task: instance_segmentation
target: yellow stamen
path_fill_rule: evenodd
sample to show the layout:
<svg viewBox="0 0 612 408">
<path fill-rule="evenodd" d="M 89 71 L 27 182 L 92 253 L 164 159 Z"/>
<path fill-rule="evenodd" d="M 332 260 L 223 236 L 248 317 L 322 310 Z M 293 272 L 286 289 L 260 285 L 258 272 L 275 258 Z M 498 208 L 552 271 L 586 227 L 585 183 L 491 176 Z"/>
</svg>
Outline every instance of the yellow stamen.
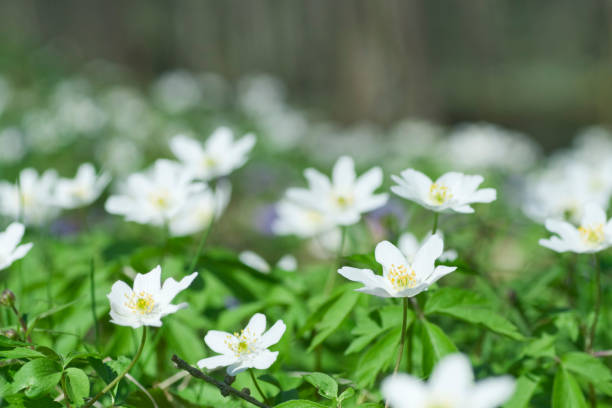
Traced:
<svg viewBox="0 0 612 408">
<path fill-rule="evenodd" d="M 153 297 L 148 293 L 144 291 L 140 291 L 139 293 L 133 292 L 129 295 L 126 294 L 125 296 L 127 300 L 124 304 L 134 313 L 142 315 L 151 313 L 154 307 L 155 303 Z"/>
<path fill-rule="evenodd" d="M 233 352 L 236 357 L 240 357 L 249 354 L 253 353 L 255 350 L 255 346 L 256 338 L 249 329 L 244 329 L 239 333 L 235 332 L 233 336 L 228 335 L 224 341 L 228 348 Z M 236 343 L 236 337 L 238 341 Z"/>
<path fill-rule="evenodd" d="M 604 224 L 600 224 L 596 226 L 582 227 L 578 228 L 582 239 L 586 242 L 590 244 L 595 245 L 599 244 L 603 242 L 605 237 L 604 230 Z"/>
<path fill-rule="evenodd" d="M 392 264 L 387 273 L 387 278 L 390 282 L 393 287 L 396 291 L 400 291 L 407 288 L 414 288 L 417 284 L 416 275 L 413 269 L 408 270 L 408 268 L 404 265 L 394 266 L 396 265 Z"/>
<path fill-rule="evenodd" d="M 440 205 L 451 199 L 453 195 L 450 192 L 448 187 L 437 183 L 433 183 L 430 188 L 429 194 L 430 198 L 435 204 Z"/>
</svg>

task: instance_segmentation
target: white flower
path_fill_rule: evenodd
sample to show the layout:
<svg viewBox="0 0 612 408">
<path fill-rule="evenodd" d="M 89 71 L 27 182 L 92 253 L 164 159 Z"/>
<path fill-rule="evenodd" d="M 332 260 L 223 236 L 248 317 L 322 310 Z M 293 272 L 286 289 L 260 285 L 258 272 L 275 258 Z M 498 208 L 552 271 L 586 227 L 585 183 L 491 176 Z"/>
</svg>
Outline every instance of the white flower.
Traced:
<svg viewBox="0 0 612 408">
<path fill-rule="evenodd" d="M 551 219 L 546 220 L 545 226 L 548 230 L 559 235 L 546 239 L 540 239 L 539 244 L 558 252 L 562 252 L 591 253 L 598 252 L 612 246 L 612 220 L 607 221 L 605 212 L 598 204 L 590 203 L 585 206 L 584 214 L 581 221 L 579 229 L 566 221 Z"/>
<path fill-rule="evenodd" d="M 372 270 L 349 267 L 342 267 L 337 272 L 349 280 L 360 282 L 366 286 L 356 290 L 358 291 L 381 297 L 412 297 L 426 290 L 435 282 L 442 277 L 454 271 L 457 267 L 439 266 L 435 267 L 435 260 L 440 257 L 443 252 L 443 239 L 437 235 L 433 235 L 426 240 L 416 253 L 413 261 L 409 262 L 401 251 L 388 241 L 382 241 L 376 246 L 375 253 L 376 262 L 382 265 L 383 275 L 376 275 Z"/>
<path fill-rule="evenodd" d="M 213 219 L 218 219 L 223 213 L 229 202 L 231 194 L 231 184 L 222 180 L 224 182 L 219 182 L 215 190 L 208 188 L 203 191 L 190 196 L 183 207 L 172 218 L 169 223 L 169 231 L 172 236 L 182 236 L 191 235 L 200 232 L 209 227 Z"/>
<path fill-rule="evenodd" d="M 408 232 L 402 234 L 398 241 L 398 247 L 402 252 L 408 261 L 409 262 L 413 262 L 415 256 L 418 250 L 423 243 L 432 235 L 430 230 L 422 242 L 419 242 L 416 237 L 412 234 Z M 452 249 L 448 249 L 443 252 L 439 259 L 440 262 L 450 261 L 451 262 L 457 259 L 458 255 L 456 251 Z M 443 235 L 441 231 L 437 231 L 435 235 L 439 235 L 443 240 Z"/>
<path fill-rule="evenodd" d="M 192 182 L 191 174 L 184 169 L 180 164 L 168 160 L 160 159 L 155 162 L 154 166 L 145 172 L 130 175 L 120 189 L 121 194 L 109 197 L 105 204 L 106 212 L 125 216 L 126 220 L 144 224 L 160 226 L 170 222 L 174 216 L 179 213 L 194 194 L 204 191 L 207 185 L 201 183 Z"/>
<path fill-rule="evenodd" d="M 6 269 L 15 261 L 24 257 L 30 250 L 33 244 L 30 243 L 19 245 L 23 236 L 25 229 L 24 225 L 16 222 L 10 224 L 4 232 L 0 232 L 0 270 Z"/>
<path fill-rule="evenodd" d="M 306 169 L 304 174 L 309 184 L 309 188 L 292 188 L 287 191 L 287 196 L 290 200 L 307 208 L 311 208 L 329 216 L 337 223 L 341 225 L 350 225 L 359 221 L 362 213 L 371 211 L 384 205 L 388 198 L 388 194 L 374 194 L 374 192 L 382 183 L 383 176 L 381 168 L 375 166 L 360 177 L 356 177 L 353 159 L 347 156 L 341 156 L 334 166 L 331 181 L 327 176 L 312 168 Z"/>
<path fill-rule="evenodd" d="M 212 369 L 227 366 L 227 374 L 234 376 L 248 368 L 265 369 L 270 367 L 277 358 L 278 352 L 272 352 L 267 349 L 278 342 L 286 330 L 283 320 L 279 320 L 266 332 L 266 316 L 258 312 L 250 320 L 247 326 L 239 333 L 232 334 L 214 330 L 208 331 L 204 339 L 206 344 L 219 355 L 203 359 L 197 362 L 198 367 Z"/>
<path fill-rule="evenodd" d="M 113 284 L 111 291 L 107 296 L 110 303 L 110 309 L 111 322 L 118 325 L 136 328 L 143 326 L 153 326 L 158 327 L 162 326 L 161 318 L 188 306 L 187 302 L 176 305 L 170 303 L 177 294 L 188 287 L 197 276 L 197 271 L 185 277 L 178 282 L 172 278 L 168 278 L 161 287 L 161 269 L 159 265 L 146 274 L 137 274 L 132 289 L 124 281 L 118 281 Z"/>
<path fill-rule="evenodd" d="M 402 197 L 416 202 L 426 208 L 438 212 L 448 212 L 473 213 L 474 211 L 470 204 L 475 203 L 488 203 L 496 200 L 496 190 L 492 188 L 478 189 L 479 185 L 485 180 L 479 175 L 467 175 L 456 172 L 450 172 L 443 175 L 434 182 L 428 177 L 422 173 L 413 169 L 407 169 L 401 172 L 401 177 L 393 175 L 392 179 L 399 185 L 392 186 L 391 190 L 396 194 Z"/>
<path fill-rule="evenodd" d="M 272 231 L 278 235 L 295 235 L 302 238 L 309 238 L 329 231 L 335 228 L 336 224 L 330 216 L 315 209 L 302 206 L 288 200 L 282 200 L 276 206 L 276 210 L 277 216 L 272 225 Z"/>
<path fill-rule="evenodd" d="M 177 70 L 163 74 L 154 84 L 152 90 L 155 98 L 162 108 L 171 113 L 177 114 L 196 107 L 202 98 L 202 89 L 197 79 L 189 72 Z"/>
<path fill-rule="evenodd" d="M 538 155 L 538 147 L 522 133 L 508 130 L 492 124 L 482 123 L 461 125 L 453 131 L 445 142 L 440 144 L 440 154 L 444 157 L 444 161 L 462 169 L 476 170 L 493 168 L 513 172 L 521 172 L 534 164 Z"/>
<path fill-rule="evenodd" d="M 11 164 L 18 162 L 24 157 L 27 151 L 24 135 L 20 130 L 14 127 L 9 127 L 0 131 L 0 163 Z"/>
<path fill-rule="evenodd" d="M 242 251 L 239 255 L 239 260 L 244 264 L 262 273 L 268 274 L 272 269 L 271 265 L 263 258 L 258 254 L 252 251 L 246 250 L 248 251 Z M 297 268 L 297 261 L 295 257 L 289 254 L 287 254 L 279 259 L 276 265 L 277 268 L 287 271 L 295 271 Z"/>
<path fill-rule="evenodd" d="M 78 167 L 77 173 L 74 179 L 60 178 L 57 182 L 55 193 L 55 200 L 57 204 L 63 208 L 70 209 L 86 206 L 90 204 L 96 200 L 110 181 L 110 175 L 107 173 L 103 173 L 97 176 L 93 165 L 89 163 L 84 163 Z"/>
<path fill-rule="evenodd" d="M 233 171 L 246 163 L 248 154 L 254 146 L 256 140 L 254 134 L 248 134 L 238 140 L 234 141 L 234 136 L 231 129 L 224 127 L 218 127 L 208 139 L 203 146 L 197 141 L 191 138 L 181 135 L 175 136 L 170 142 L 170 147 L 175 156 L 193 173 L 194 177 L 206 180 L 227 175 Z"/>
<path fill-rule="evenodd" d="M 381 388 L 383 396 L 393 408 L 496 408 L 508 400 L 513 394 L 515 387 L 515 380 L 509 376 L 494 377 L 475 383 L 470 362 L 467 357 L 461 354 L 451 354 L 439 361 L 427 383 L 416 377 L 405 374 L 399 374 L 386 378 L 383 382 Z"/>
<path fill-rule="evenodd" d="M 53 193 L 57 179 L 57 173 L 53 170 L 47 170 L 40 177 L 35 169 L 27 168 L 20 172 L 18 183 L 14 185 L 4 181 L 0 183 L 0 213 L 16 220 L 21 220 L 27 225 L 35 225 L 39 226 L 50 221 L 59 214 L 59 208 L 54 204 Z"/>
</svg>

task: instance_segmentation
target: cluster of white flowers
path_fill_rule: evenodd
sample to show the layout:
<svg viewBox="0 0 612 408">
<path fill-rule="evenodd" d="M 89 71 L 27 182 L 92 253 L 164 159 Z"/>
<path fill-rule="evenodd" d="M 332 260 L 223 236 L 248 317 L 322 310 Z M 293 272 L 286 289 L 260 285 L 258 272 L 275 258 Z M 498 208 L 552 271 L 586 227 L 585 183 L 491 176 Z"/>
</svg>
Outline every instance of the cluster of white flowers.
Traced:
<svg viewBox="0 0 612 408">
<path fill-rule="evenodd" d="M 41 226 L 53 220 L 59 214 L 62 209 L 72 209 L 87 206 L 97 199 L 110 181 L 110 176 L 106 173 L 96 174 L 93 164 L 85 163 L 78 168 L 76 176 L 71 179 L 58 177 L 57 172 L 50 169 L 39 175 L 35 169 L 27 168 L 21 171 L 18 180 L 15 184 L 5 181 L 0 181 L 0 214 L 22 222 L 27 225 Z"/>
<path fill-rule="evenodd" d="M 147 170 L 129 175 L 119 187 L 117 194 L 113 195 L 106 201 L 105 208 L 110 213 L 124 216 L 129 221 L 168 228 L 169 233 L 174 236 L 190 235 L 204 230 L 216 219 L 220 217 L 228 203 L 231 193 L 231 186 L 227 180 L 219 180 L 214 189 L 207 183 L 221 177 L 226 176 L 244 164 L 255 142 L 255 135 L 249 134 L 235 141 L 233 133 L 229 128 L 221 127 L 214 131 L 203 146 L 196 140 L 183 135 L 176 136 L 170 142 L 171 149 L 180 161 L 159 159 Z"/>
</svg>

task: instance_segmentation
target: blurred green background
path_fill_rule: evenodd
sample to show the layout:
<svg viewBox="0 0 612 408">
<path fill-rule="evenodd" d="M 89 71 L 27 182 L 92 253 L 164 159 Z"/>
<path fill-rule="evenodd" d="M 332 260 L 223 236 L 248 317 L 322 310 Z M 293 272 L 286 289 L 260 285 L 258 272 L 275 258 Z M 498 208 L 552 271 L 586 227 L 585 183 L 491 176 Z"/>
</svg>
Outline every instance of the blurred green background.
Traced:
<svg viewBox="0 0 612 408">
<path fill-rule="evenodd" d="M 50 76 L 53 68 L 78 72 L 86 71 L 94 61 L 103 60 L 118 64 L 131 79 L 146 82 L 173 68 L 219 73 L 229 80 L 260 72 L 272 74 L 286 83 L 290 101 L 297 106 L 314 109 L 326 117 L 347 124 L 365 120 L 385 125 L 406 117 L 419 117 L 445 124 L 473 121 L 488 121 L 526 132 L 536 138 L 547 149 L 567 144 L 578 129 L 587 125 L 612 123 L 612 0 L 503 1 L 479 0 L 460 1 L 394 0 L 377 1 L 357 0 L 276 0 L 93 1 L 73 0 L 4 0 L 0 2 L 0 70 L 19 74 L 24 67 L 45 65 Z"/>
</svg>

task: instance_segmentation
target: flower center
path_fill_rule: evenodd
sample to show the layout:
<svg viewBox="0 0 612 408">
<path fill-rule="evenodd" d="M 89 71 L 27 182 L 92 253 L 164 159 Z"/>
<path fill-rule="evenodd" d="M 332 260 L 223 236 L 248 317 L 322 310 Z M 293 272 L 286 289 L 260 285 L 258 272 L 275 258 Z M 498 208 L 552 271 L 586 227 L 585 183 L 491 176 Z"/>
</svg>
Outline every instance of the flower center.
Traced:
<svg viewBox="0 0 612 408">
<path fill-rule="evenodd" d="M 334 196 L 334 200 L 337 205 L 342 208 L 345 208 L 351 206 L 354 202 L 354 198 L 352 195 L 348 194 L 335 194 Z"/>
<path fill-rule="evenodd" d="M 450 192 L 448 187 L 441 184 L 433 183 L 430 188 L 429 196 L 431 201 L 438 205 L 440 205 L 446 202 L 451 199 L 453 195 Z"/>
<path fill-rule="evenodd" d="M 578 229 L 581 237 L 583 241 L 587 243 L 592 245 L 596 245 L 601 244 L 604 240 L 605 236 L 604 231 L 604 224 L 600 224 L 595 226 L 583 227 L 582 226 Z"/>
<path fill-rule="evenodd" d="M 74 196 L 80 199 L 85 199 L 89 196 L 89 192 L 88 188 L 82 185 L 79 185 L 74 188 L 73 193 Z"/>
<path fill-rule="evenodd" d="M 167 210 L 170 206 L 170 195 L 168 191 L 164 189 L 158 191 L 152 192 L 149 196 L 149 200 L 153 206 L 161 210 Z"/>
<path fill-rule="evenodd" d="M 127 299 L 125 304 L 133 313 L 142 315 L 151 313 L 154 307 L 155 303 L 153 297 L 148 293 L 144 291 L 137 292 L 133 292 L 129 295 L 125 295 Z"/>
<path fill-rule="evenodd" d="M 224 341 L 228 348 L 233 352 L 236 357 L 243 357 L 250 354 L 254 352 L 256 348 L 255 345 L 257 339 L 248 329 L 244 329 L 239 333 L 235 332 L 233 336 L 229 335 L 227 337 Z"/>
<path fill-rule="evenodd" d="M 317 224 L 323 221 L 323 217 L 320 212 L 314 211 L 308 211 L 306 215 L 307 219 L 311 222 Z"/>
<path fill-rule="evenodd" d="M 205 156 L 203 159 L 203 166 L 206 168 L 211 168 L 217 165 L 217 160 L 209 156 Z"/>
<path fill-rule="evenodd" d="M 405 265 L 401 265 L 397 266 L 392 264 L 387 273 L 387 278 L 391 284 L 395 291 L 400 291 L 407 288 L 412 288 L 416 286 L 416 277 L 415 273 L 413 269 L 408 269 Z"/>
</svg>

